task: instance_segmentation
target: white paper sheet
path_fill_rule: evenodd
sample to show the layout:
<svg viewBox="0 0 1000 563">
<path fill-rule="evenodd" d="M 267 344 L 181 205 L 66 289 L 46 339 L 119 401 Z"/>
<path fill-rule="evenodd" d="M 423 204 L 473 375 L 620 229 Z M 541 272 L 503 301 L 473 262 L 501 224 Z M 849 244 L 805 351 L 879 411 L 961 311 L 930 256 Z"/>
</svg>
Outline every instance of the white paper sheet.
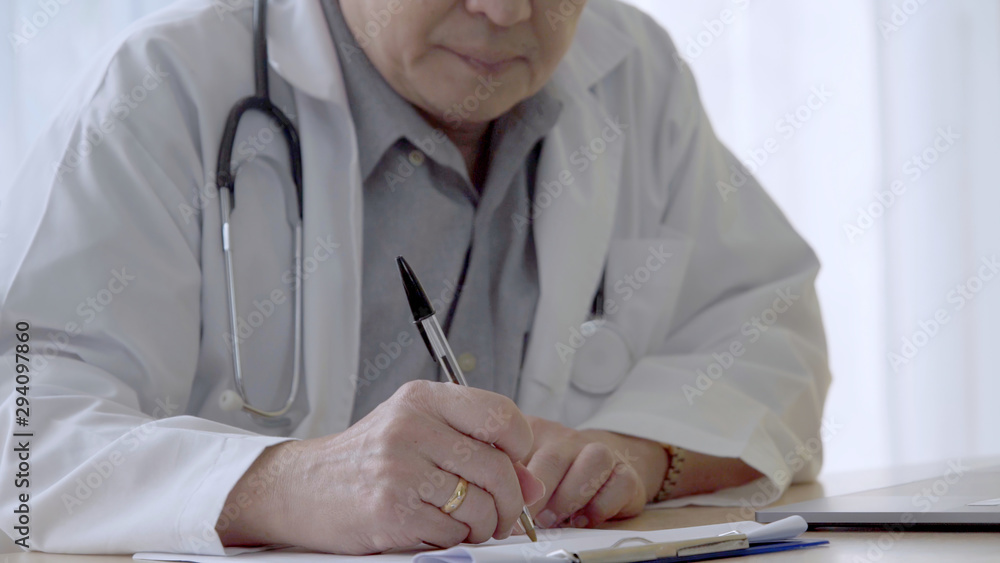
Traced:
<svg viewBox="0 0 1000 563">
<path fill-rule="evenodd" d="M 793 516 L 768 525 L 748 521 L 668 530 L 648 531 L 569 529 L 539 530 L 539 543 L 533 543 L 524 536 L 514 536 L 502 541 L 492 541 L 479 545 L 464 545 L 444 550 L 422 550 L 360 557 L 342 556 L 304 552 L 300 550 L 288 549 L 236 553 L 227 551 L 228 556 L 207 556 L 158 553 L 137 553 L 133 559 L 142 560 L 205 563 L 256 563 L 334 563 L 344 561 L 363 561 L 373 563 L 554 563 L 548 554 L 561 549 L 576 551 L 608 547 L 624 538 L 639 537 L 655 542 L 677 541 L 715 536 L 734 531 L 746 534 L 751 543 L 791 539 L 806 531 L 808 525 L 800 516 Z"/>
</svg>

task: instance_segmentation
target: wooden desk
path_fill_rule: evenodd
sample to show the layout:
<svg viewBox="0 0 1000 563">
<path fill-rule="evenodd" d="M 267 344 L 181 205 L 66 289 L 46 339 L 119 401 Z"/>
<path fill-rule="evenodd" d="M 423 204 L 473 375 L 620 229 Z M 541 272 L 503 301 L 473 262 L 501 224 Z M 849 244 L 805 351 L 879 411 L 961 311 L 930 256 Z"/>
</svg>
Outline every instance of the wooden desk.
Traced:
<svg viewBox="0 0 1000 563">
<path fill-rule="evenodd" d="M 1000 533 L 926 532 L 903 532 L 895 535 L 882 530 L 867 531 L 831 531 L 807 532 L 804 537 L 826 539 L 831 542 L 829 547 L 782 553 L 768 554 L 730 560 L 752 563 L 779 562 L 829 562 L 848 563 L 904 561 L 908 563 L 973 562 L 1000 563 Z M 817 483 L 793 486 L 775 505 L 786 504 L 908 482 L 942 475 L 947 467 L 945 463 L 894 469 L 825 476 Z M 651 510 L 634 519 L 609 524 L 603 527 L 639 530 L 673 528 L 721 523 L 744 518 L 739 508 L 688 507 L 679 509 Z M 20 553 L 0 556 L 0 563 L 129 563 L 131 559 L 125 556 L 79 556 L 36 553 Z M 978 461 L 973 466 L 996 465 L 1000 459 Z"/>
</svg>

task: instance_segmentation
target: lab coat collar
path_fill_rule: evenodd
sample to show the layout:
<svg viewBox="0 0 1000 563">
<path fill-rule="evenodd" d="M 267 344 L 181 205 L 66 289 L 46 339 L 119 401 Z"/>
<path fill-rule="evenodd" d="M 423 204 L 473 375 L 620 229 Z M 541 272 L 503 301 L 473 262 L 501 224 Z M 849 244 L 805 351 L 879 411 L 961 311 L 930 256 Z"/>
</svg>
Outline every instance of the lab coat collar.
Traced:
<svg viewBox="0 0 1000 563">
<path fill-rule="evenodd" d="M 269 62 L 273 70 L 295 88 L 315 98 L 326 101 L 346 100 L 343 78 L 326 17 L 319 0 L 271 0 L 268 4 L 268 26 L 267 33 Z"/>
<path fill-rule="evenodd" d="M 294 87 L 315 98 L 331 102 L 345 99 L 344 84 L 332 38 L 319 0 L 271 0 L 268 5 L 268 33 L 269 61 L 272 68 Z M 636 46 L 632 39 L 590 10 L 585 9 L 580 18 L 574 42 L 552 79 L 560 87 L 571 91 L 580 88 L 589 89 L 618 66 Z"/>
<path fill-rule="evenodd" d="M 583 88 L 590 89 L 621 64 L 636 47 L 633 39 L 590 10 L 585 9 L 579 20 L 573 44 L 554 74 L 552 81 L 565 89 Z"/>
</svg>

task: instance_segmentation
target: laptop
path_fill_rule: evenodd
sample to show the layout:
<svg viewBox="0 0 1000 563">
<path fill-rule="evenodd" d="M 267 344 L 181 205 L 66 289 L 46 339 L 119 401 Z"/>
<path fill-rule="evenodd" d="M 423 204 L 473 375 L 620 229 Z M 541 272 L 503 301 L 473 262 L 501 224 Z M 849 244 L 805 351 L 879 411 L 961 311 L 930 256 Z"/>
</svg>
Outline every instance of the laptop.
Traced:
<svg viewBox="0 0 1000 563">
<path fill-rule="evenodd" d="M 945 473 L 938 477 L 900 485 L 763 509 L 756 512 L 756 522 L 769 523 L 794 515 L 802 516 L 811 527 L 860 527 L 898 525 L 906 528 L 929 527 L 989 527 L 1000 531 L 1000 466 L 972 469 L 953 462 Z"/>
</svg>

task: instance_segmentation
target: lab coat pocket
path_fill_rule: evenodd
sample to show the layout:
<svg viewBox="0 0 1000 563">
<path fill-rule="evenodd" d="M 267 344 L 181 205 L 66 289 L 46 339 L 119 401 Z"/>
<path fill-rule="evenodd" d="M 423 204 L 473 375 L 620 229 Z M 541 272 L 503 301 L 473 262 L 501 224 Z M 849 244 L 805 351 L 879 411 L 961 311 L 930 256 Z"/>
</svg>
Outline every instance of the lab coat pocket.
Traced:
<svg viewBox="0 0 1000 563">
<path fill-rule="evenodd" d="M 589 321 L 580 327 L 579 336 L 582 343 L 575 353 L 570 380 L 572 386 L 578 390 L 593 395 L 609 394 L 620 386 L 637 361 L 645 356 L 651 344 L 665 339 L 690 258 L 693 242 L 688 236 L 665 229 L 661 238 L 627 239 L 612 240 L 609 250 L 604 287 L 604 318 Z"/>
</svg>

